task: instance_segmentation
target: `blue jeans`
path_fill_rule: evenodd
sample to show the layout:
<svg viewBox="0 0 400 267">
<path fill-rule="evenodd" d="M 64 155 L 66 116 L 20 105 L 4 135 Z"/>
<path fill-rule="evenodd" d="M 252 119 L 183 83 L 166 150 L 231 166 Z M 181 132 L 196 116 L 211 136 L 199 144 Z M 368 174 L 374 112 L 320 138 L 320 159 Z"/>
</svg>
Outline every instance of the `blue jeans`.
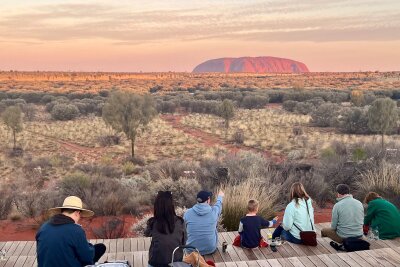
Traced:
<svg viewBox="0 0 400 267">
<path fill-rule="evenodd" d="M 299 239 L 298 239 L 292 235 L 289 231 L 284 230 L 284 229 L 280 224 L 275 230 L 272 236 L 273 239 L 277 237 L 281 237 L 282 239 L 295 244 L 300 244 L 303 242 Z"/>
</svg>

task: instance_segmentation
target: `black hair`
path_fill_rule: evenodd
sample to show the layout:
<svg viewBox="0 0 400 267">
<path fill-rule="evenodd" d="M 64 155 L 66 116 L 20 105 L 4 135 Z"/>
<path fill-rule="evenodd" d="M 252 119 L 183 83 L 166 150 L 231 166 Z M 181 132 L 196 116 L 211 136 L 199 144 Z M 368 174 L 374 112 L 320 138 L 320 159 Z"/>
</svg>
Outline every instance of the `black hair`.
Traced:
<svg viewBox="0 0 400 267">
<path fill-rule="evenodd" d="M 176 215 L 172 197 L 172 193 L 169 191 L 159 191 L 155 200 L 154 207 L 154 220 L 156 223 L 157 230 L 163 234 L 173 233 L 175 226 L 175 221 Z"/>
<path fill-rule="evenodd" d="M 338 192 L 341 196 L 342 195 L 350 194 L 350 187 L 348 185 L 344 184 L 340 184 L 339 185 L 338 184 L 336 188 L 337 194 Z"/>
</svg>

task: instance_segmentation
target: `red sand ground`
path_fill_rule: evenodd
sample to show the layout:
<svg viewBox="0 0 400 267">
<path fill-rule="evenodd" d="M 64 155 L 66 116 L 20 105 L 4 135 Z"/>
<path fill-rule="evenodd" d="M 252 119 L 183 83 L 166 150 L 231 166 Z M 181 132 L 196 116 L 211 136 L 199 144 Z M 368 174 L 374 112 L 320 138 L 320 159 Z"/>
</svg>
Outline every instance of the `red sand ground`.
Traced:
<svg viewBox="0 0 400 267">
<path fill-rule="evenodd" d="M 13 222 L 9 220 L 0 221 L 0 241 L 22 241 L 35 240 L 35 236 L 37 229 L 33 227 L 34 223 L 30 220 L 24 220 L 16 222 Z M 99 227 L 108 217 L 96 217 L 91 220 L 85 219 L 81 220 L 82 225 L 84 228 L 89 239 L 96 238 L 93 234 L 92 229 Z M 328 222 L 331 220 L 331 208 L 326 209 L 316 209 L 315 214 L 315 223 L 319 223 Z M 126 237 L 133 237 L 136 235 L 132 233 L 130 231 L 132 225 L 137 222 L 137 218 L 128 215 L 123 217 L 125 220 L 125 229 Z M 283 211 L 277 214 L 281 220 L 283 215 Z"/>
</svg>

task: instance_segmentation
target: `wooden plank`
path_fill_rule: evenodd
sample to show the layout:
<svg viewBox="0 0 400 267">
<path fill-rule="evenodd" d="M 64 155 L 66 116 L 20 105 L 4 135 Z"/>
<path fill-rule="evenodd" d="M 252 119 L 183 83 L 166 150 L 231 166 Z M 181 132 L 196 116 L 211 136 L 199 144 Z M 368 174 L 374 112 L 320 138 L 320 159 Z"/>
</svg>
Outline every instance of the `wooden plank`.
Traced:
<svg viewBox="0 0 400 267">
<path fill-rule="evenodd" d="M 109 239 L 109 252 L 112 253 L 116 253 L 117 251 L 117 239 Z"/>
<path fill-rule="evenodd" d="M 232 260 L 233 261 L 240 261 L 240 258 L 236 252 L 233 245 L 231 245 L 232 243 L 228 234 L 226 232 L 221 234 L 225 237 L 224 238 L 228 243 L 227 249 L 226 251 Z"/>
<path fill-rule="evenodd" d="M 227 262 L 225 263 L 226 267 L 237 267 L 236 263 L 234 262 Z"/>
<path fill-rule="evenodd" d="M 283 258 L 278 258 L 280 259 L 277 259 L 280 264 L 284 267 L 294 267 L 292 263 L 287 259 Z"/>
<path fill-rule="evenodd" d="M 145 238 L 144 239 L 144 250 L 148 251 L 150 247 L 151 242 L 151 238 L 147 237 Z"/>
<path fill-rule="evenodd" d="M 14 252 L 17 248 L 20 242 L 21 241 L 13 241 L 7 250 L 7 254 L 10 256 L 14 256 Z"/>
<path fill-rule="evenodd" d="M 236 262 L 237 267 L 248 267 L 247 263 L 244 261 L 240 261 Z"/>
<path fill-rule="evenodd" d="M 28 256 L 36 256 L 37 250 L 37 244 L 38 243 L 34 242 L 31 248 L 28 253 Z"/>
<path fill-rule="evenodd" d="M 13 253 L 13 255 L 18 256 L 20 256 L 23 250 L 27 243 L 27 241 L 20 241 L 18 245 Z"/>
<path fill-rule="evenodd" d="M 224 261 L 220 252 L 220 250 L 218 250 L 218 247 L 217 249 L 214 253 L 213 255 L 214 261 L 215 262 L 224 262 Z M 222 251 L 222 248 L 221 249 Z"/>
<path fill-rule="evenodd" d="M 255 254 L 254 255 L 253 249 L 246 249 L 244 248 L 242 249 L 243 251 L 246 255 L 249 261 L 254 261 L 258 259 Z"/>
<path fill-rule="evenodd" d="M 216 267 L 226 267 L 225 263 L 223 262 L 218 262 L 220 263 L 215 263 L 216 265 Z"/>
<path fill-rule="evenodd" d="M 364 267 L 355 260 L 349 255 L 347 254 L 349 253 L 341 253 L 336 255 L 338 256 L 338 257 L 351 266 L 360 267 Z"/>
<path fill-rule="evenodd" d="M 256 262 L 258 261 L 253 260 L 255 261 L 247 261 L 246 263 L 248 267 L 260 267 L 258 263 Z"/>
<path fill-rule="evenodd" d="M 328 251 L 332 254 L 334 254 L 339 253 L 332 247 L 331 247 L 329 243 L 327 238 L 317 238 L 318 243 L 322 246 Z"/>
<path fill-rule="evenodd" d="M 388 262 L 394 266 L 400 266 L 400 255 L 398 254 L 393 250 L 389 248 L 385 248 L 378 251 L 374 251 L 376 256 L 380 257 L 377 259 L 381 259 Z"/>
<path fill-rule="evenodd" d="M 260 248 L 254 248 L 253 251 L 254 255 L 256 256 L 257 260 L 265 260 L 266 258 L 262 252 L 261 252 Z"/>
<path fill-rule="evenodd" d="M 305 267 L 305 265 L 303 265 L 303 263 L 298 259 L 300 258 L 295 257 L 292 257 L 288 258 L 288 259 L 293 266 L 296 267 Z"/>
<path fill-rule="evenodd" d="M 124 238 L 123 241 L 123 251 L 126 252 L 130 252 L 131 250 L 131 242 L 130 238 Z"/>
<path fill-rule="evenodd" d="M 147 251 L 143 253 L 143 266 L 148 266 L 149 256 L 148 251 Z"/>
<path fill-rule="evenodd" d="M 33 267 L 34 265 L 34 261 L 35 263 L 36 257 L 34 256 L 27 256 L 26 260 L 23 266 L 24 267 Z"/>
<path fill-rule="evenodd" d="M 348 256 L 352 259 L 360 264 L 361 266 L 366 267 L 374 267 L 357 254 L 353 252 L 354 253 L 341 253 L 337 255 L 342 258 L 343 257 Z"/>
<path fill-rule="evenodd" d="M 305 267 L 315 267 L 316 265 L 307 257 L 300 257 L 298 258 Z M 320 264 L 319 266 L 321 266 Z M 322 266 L 324 266 L 323 264 Z"/>
<path fill-rule="evenodd" d="M 31 249 L 35 242 L 32 241 L 28 241 L 21 252 L 20 256 L 21 255 L 24 256 L 28 256 L 29 254 L 30 249 Z"/>
<path fill-rule="evenodd" d="M 131 250 L 132 252 L 137 251 L 138 245 L 137 238 L 131 238 Z"/>
<path fill-rule="evenodd" d="M 110 239 L 105 239 L 104 238 L 103 243 L 106 247 L 106 253 L 109 253 L 110 251 Z"/>
<path fill-rule="evenodd" d="M 338 256 L 337 254 L 327 254 L 330 259 L 336 264 L 341 267 L 349 267 L 349 264 L 348 264 L 339 257 Z"/>
<path fill-rule="evenodd" d="M 381 248 L 378 250 L 366 250 L 365 252 L 376 259 L 382 266 L 389 267 L 395 267 L 396 265 L 391 263 L 389 260 L 382 256 L 384 253 Z"/>
<path fill-rule="evenodd" d="M 352 252 L 355 253 L 370 264 L 371 265 L 375 267 L 378 266 L 384 266 L 380 264 L 375 258 L 370 256 L 369 254 L 364 251 L 358 251 L 356 252 Z"/>
<path fill-rule="evenodd" d="M 272 259 L 276 258 L 273 254 L 277 252 L 272 252 L 270 248 L 269 247 L 267 248 L 259 248 L 260 252 L 263 254 L 266 259 Z"/>
<path fill-rule="evenodd" d="M 113 261 L 117 259 L 117 257 L 115 256 L 117 256 L 115 252 L 111 252 L 113 253 L 106 253 L 108 254 L 107 257 L 108 262 L 109 261 Z"/>
<path fill-rule="evenodd" d="M 270 263 L 266 260 L 257 260 L 257 264 L 258 263 L 260 267 L 271 267 Z"/>
<path fill-rule="evenodd" d="M 289 246 L 295 251 L 296 255 L 292 255 L 293 257 L 300 256 L 307 256 L 304 252 L 300 247 L 301 245 L 294 244 L 290 242 L 285 242 L 285 246 L 287 243 L 288 245 Z"/>
<path fill-rule="evenodd" d="M 316 255 L 314 256 L 308 256 L 309 260 L 316 266 L 321 267 L 326 267 L 327 265 Z"/>
<path fill-rule="evenodd" d="M 323 254 L 321 255 L 317 255 L 317 257 L 319 257 L 324 264 L 329 267 L 337 267 L 338 265 L 329 258 L 327 254 Z"/>
<path fill-rule="evenodd" d="M 244 249 L 243 249 L 239 247 L 233 246 L 234 251 L 235 250 L 241 261 L 247 261 L 249 260 L 247 256 L 244 252 Z M 227 232 L 227 236 L 226 234 L 225 238 L 230 238 L 231 242 L 232 244 L 235 237 L 235 234 L 232 232 Z"/>
<path fill-rule="evenodd" d="M 282 267 L 283 265 L 276 259 L 271 259 L 267 260 L 268 262 L 271 266 L 272 267 Z"/>
<path fill-rule="evenodd" d="M 218 251 L 220 256 L 222 259 L 222 261 L 227 262 L 233 261 L 230 256 L 228 252 L 223 252 L 221 247 L 217 247 L 217 251 Z"/>
<path fill-rule="evenodd" d="M 3 266 L 6 267 L 14 267 L 14 265 L 18 259 L 18 257 L 16 256 L 11 256 L 9 257 L 8 258 L 8 259 L 5 265 Z"/>
<path fill-rule="evenodd" d="M 294 249 L 293 248 L 291 244 L 290 245 L 288 241 L 285 241 L 279 248 L 279 250 L 284 250 L 286 251 L 288 255 L 287 257 L 294 257 L 298 256 L 298 255 Z"/>
<path fill-rule="evenodd" d="M 25 262 L 27 258 L 27 256 L 21 256 L 17 257 L 17 260 L 13 266 L 17 267 L 21 267 L 24 266 Z"/>
<path fill-rule="evenodd" d="M 138 251 L 136 251 L 132 254 L 134 254 L 133 259 L 133 266 L 136 267 L 140 267 L 144 266 L 143 261 L 143 257 L 142 252 Z"/>
<path fill-rule="evenodd" d="M 121 239 L 117 239 L 116 242 L 117 242 L 116 245 L 116 252 L 119 253 L 124 252 L 124 239 L 120 238 Z"/>
<path fill-rule="evenodd" d="M 137 241 L 138 239 L 138 244 L 137 251 L 144 251 L 145 249 L 145 247 L 144 238 L 138 238 Z"/>
</svg>

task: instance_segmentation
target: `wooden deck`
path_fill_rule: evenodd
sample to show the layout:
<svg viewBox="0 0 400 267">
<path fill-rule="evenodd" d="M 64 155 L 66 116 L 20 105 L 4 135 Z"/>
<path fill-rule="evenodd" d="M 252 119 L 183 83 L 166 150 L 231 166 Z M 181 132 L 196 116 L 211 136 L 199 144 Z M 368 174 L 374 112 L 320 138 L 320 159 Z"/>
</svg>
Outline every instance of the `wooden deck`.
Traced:
<svg viewBox="0 0 400 267">
<path fill-rule="evenodd" d="M 368 267 L 383 266 L 393 267 L 400 266 L 400 239 L 387 241 L 381 240 L 371 242 L 371 250 L 351 253 L 338 252 L 329 245 L 330 239 L 318 237 L 318 247 L 310 247 L 292 244 L 288 242 L 279 247 L 277 252 L 273 252 L 268 248 L 244 249 L 236 247 L 230 245 L 237 233 L 233 232 L 219 233 L 219 243 L 218 250 L 212 255 L 206 257 L 206 259 L 210 259 L 217 263 L 217 267 L 276 267 L 280 266 L 295 267 L 334 267 L 341 266 L 345 267 L 352 266 Z M 91 240 L 92 243 L 104 243 L 107 247 L 107 252 L 100 261 L 120 259 L 127 259 L 134 267 L 147 267 L 148 254 L 151 238 L 125 238 L 123 239 L 105 239 Z M 30 267 L 37 266 L 36 257 L 36 245 L 34 241 L 12 241 L 8 242 L 0 242 L 0 250 L 6 251 L 6 260 L 0 261 L 0 267 Z M 221 245 L 225 241 L 229 244 L 226 252 L 222 252 Z M 319 224 L 315 226 L 319 230 L 323 227 L 329 226 L 329 224 Z M 267 236 L 267 230 L 262 230 L 263 235 Z"/>
</svg>

